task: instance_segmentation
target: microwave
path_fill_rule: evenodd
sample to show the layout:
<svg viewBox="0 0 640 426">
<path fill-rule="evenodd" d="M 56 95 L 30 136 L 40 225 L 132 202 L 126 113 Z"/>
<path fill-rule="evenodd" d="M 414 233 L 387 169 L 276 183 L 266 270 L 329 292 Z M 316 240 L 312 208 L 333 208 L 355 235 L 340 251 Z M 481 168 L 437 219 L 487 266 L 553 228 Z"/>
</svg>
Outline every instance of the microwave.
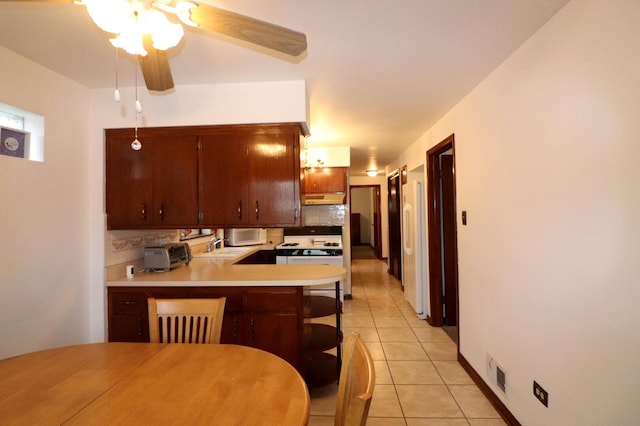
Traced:
<svg viewBox="0 0 640 426">
<path fill-rule="evenodd" d="M 264 228 L 234 228 L 232 229 L 225 229 L 225 245 L 232 246 L 243 246 L 265 244 L 267 241 L 267 230 Z"/>
</svg>

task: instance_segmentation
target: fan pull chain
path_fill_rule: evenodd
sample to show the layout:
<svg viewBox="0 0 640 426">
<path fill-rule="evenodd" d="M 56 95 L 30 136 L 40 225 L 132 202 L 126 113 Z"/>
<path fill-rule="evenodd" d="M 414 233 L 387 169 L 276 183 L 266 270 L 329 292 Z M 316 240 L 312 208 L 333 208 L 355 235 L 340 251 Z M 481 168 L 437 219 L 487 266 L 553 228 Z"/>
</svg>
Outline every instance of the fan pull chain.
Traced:
<svg viewBox="0 0 640 426">
<path fill-rule="evenodd" d="M 121 102 L 120 101 L 120 97 L 118 79 L 118 61 L 118 48 L 115 48 L 115 82 L 114 101 L 117 103 Z"/>
<path fill-rule="evenodd" d="M 142 111 L 141 103 L 138 98 L 138 72 L 137 67 L 134 67 L 135 71 L 135 96 L 136 100 L 135 101 L 135 128 L 134 130 L 135 134 L 135 138 L 131 145 L 132 149 L 136 150 L 136 151 L 141 149 L 142 145 L 138 138 L 138 116 Z"/>
</svg>

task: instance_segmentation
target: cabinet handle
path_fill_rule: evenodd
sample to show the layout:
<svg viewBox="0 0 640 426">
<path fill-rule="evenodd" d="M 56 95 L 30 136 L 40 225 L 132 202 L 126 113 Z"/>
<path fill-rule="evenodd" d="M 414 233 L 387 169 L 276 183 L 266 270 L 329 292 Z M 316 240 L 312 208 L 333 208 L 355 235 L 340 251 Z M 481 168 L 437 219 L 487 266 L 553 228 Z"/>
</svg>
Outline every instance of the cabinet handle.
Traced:
<svg viewBox="0 0 640 426">
<path fill-rule="evenodd" d="M 129 306 L 138 304 L 137 303 L 137 301 L 131 300 L 124 300 L 119 303 L 122 305 Z"/>
<path fill-rule="evenodd" d="M 238 219 L 241 219 L 242 207 L 242 203 L 240 200 L 238 203 L 237 214 L 238 212 Z"/>
<path fill-rule="evenodd" d="M 294 220 L 297 220 L 298 218 L 298 210 L 296 207 L 294 210 Z"/>
<path fill-rule="evenodd" d="M 138 336 L 142 336 L 143 335 L 142 318 L 138 317 L 137 322 L 137 332 Z"/>
<path fill-rule="evenodd" d="M 254 338 L 255 338 L 255 326 L 253 317 L 250 321 L 250 327 L 251 337 Z"/>
<path fill-rule="evenodd" d="M 162 221 L 164 218 L 164 207 L 163 203 L 160 203 L 159 213 L 159 217 Z"/>
<path fill-rule="evenodd" d="M 141 213 L 142 219 L 146 219 L 146 203 L 142 203 L 141 209 Z"/>
<path fill-rule="evenodd" d="M 259 203 L 260 202 L 256 201 L 255 208 L 256 220 L 260 219 L 259 218 Z"/>
<path fill-rule="evenodd" d="M 233 337 L 236 338 L 238 337 L 238 333 L 237 318 L 234 318 L 233 321 Z"/>
</svg>

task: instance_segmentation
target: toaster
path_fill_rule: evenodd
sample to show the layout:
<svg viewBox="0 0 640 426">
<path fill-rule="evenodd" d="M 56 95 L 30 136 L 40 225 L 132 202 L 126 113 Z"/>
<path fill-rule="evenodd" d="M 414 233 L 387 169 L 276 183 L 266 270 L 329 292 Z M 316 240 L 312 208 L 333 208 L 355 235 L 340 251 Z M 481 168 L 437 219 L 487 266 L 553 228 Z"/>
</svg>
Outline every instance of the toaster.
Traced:
<svg viewBox="0 0 640 426">
<path fill-rule="evenodd" d="M 188 265 L 192 257 L 189 245 L 185 243 L 171 243 L 163 246 L 149 247 L 145 247 L 144 252 L 144 269 L 152 271 L 161 271 L 166 272 L 175 267 L 184 264 Z"/>
</svg>

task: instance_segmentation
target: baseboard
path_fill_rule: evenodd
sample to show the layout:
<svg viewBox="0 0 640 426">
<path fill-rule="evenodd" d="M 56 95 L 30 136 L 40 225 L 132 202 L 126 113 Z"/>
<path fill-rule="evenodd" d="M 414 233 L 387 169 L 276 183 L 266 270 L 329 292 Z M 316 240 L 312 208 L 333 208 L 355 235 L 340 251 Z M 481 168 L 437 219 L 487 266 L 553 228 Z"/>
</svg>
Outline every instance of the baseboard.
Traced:
<svg viewBox="0 0 640 426">
<path fill-rule="evenodd" d="M 482 378 L 460 352 L 458 352 L 458 360 L 463 368 L 469 375 L 482 392 L 488 399 L 509 426 L 522 426 L 518 421 Z"/>
</svg>

